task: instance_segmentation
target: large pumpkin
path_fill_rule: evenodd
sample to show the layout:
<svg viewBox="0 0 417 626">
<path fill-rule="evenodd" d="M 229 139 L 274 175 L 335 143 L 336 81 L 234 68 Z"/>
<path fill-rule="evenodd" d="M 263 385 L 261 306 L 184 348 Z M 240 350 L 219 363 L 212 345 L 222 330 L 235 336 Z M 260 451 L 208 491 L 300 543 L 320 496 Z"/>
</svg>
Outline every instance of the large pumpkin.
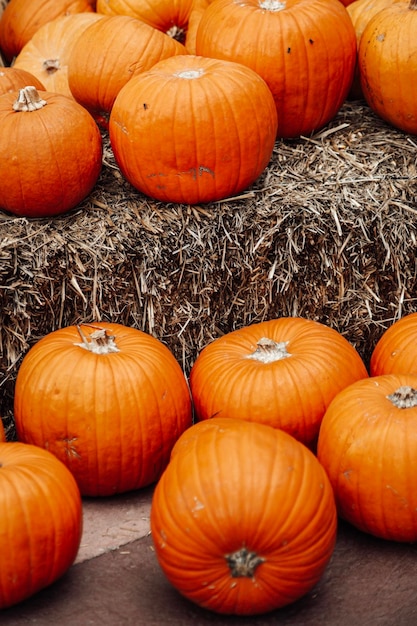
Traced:
<svg viewBox="0 0 417 626">
<path fill-rule="evenodd" d="M 70 89 L 75 99 L 93 113 L 109 113 L 121 88 L 136 75 L 146 71 L 159 61 L 168 57 L 185 54 L 186 50 L 182 44 L 142 21 L 132 17 L 120 15 L 111 17 L 105 15 L 96 23 L 91 25 L 79 36 L 70 56 L 68 64 L 68 80 Z"/>
<path fill-rule="evenodd" d="M 190 55 L 181 55 L 159 62 L 148 71 L 131 79 L 119 93 L 111 112 L 109 128 L 111 143 L 116 160 L 124 176 L 140 191 L 159 200 L 191 204 L 210 202 L 237 194 L 252 184 L 261 174 L 271 158 L 276 136 L 277 118 L 273 97 L 265 82 L 252 70 L 240 64 Z"/>
<path fill-rule="evenodd" d="M 0 48 L 7 61 L 11 62 L 14 58 L 42 25 L 54 19 L 58 16 L 94 10 L 95 0 L 10 0 L 6 7 L 0 20 Z"/>
<path fill-rule="evenodd" d="M 54 582 L 67 571 L 74 561 L 79 548 L 82 532 L 82 507 L 80 493 L 73 477 L 66 467 L 50 453 L 37 447 L 16 442 L 0 443 L 0 609 L 11 606 L 25 599 Z"/>
<path fill-rule="evenodd" d="M 68 83 L 68 64 L 71 52 L 77 38 L 88 26 L 103 17 L 95 12 L 83 12 L 64 15 L 52 20 L 41 26 L 19 53 L 15 59 L 13 67 L 23 69 L 32 73 L 43 83 L 45 90 L 66 95 L 72 96 Z"/>
<path fill-rule="evenodd" d="M 370 364 L 370 372 L 372 376 L 387 374 L 412 373 L 417 375 L 417 313 L 412 313 L 401 318 L 387 328 L 378 341 L 371 355 Z"/>
<path fill-rule="evenodd" d="M 247 326 L 218 338 L 206 346 L 198 356 L 190 372 L 190 385 L 197 419 L 202 420 L 222 416 L 261 422 L 286 431 L 307 445 L 314 447 L 322 418 L 330 402 L 340 390 L 361 378 L 368 377 L 365 365 L 354 347 L 337 331 L 317 322 L 301 318 L 284 317 Z"/>
<path fill-rule="evenodd" d="M 48 334 L 30 349 L 20 366 L 16 380 L 14 414 L 18 438 L 22 441 L 35 444 L 51 451 L 72 471 L 83 495 L 101 496 L 124 492 L 146 486 L 158 479 L 168 461 L 172 446 L 184 429 L 191 425 L 191 401 L 186 379 L 178 363 L 167 347 L 157 339 L 139 330 L 121 325 L 102 322 L 98 326 L 66 327 Z"/>
<path fill-rule="evenodd" d="M 31 85 L 16 92 L 0 95 L 0 123 L 2 139 L 0 143 L 0 208 L 17 215 L 32 217 L 52 216 L 68 211 L 76 206 L 90 193 L 97 181 L 102 165 L 102 139 L 97 126 L 90 114 L 78 103 L 64 95 L 43 91 L 38 91 Z"/>
<path fill-rule="evenodd" d="M 326 412 L 322 422 L 318 442 L 317 454 L 328 475 L 334 491 L 339 515 L 358 529 L 384 539 L 403 542 L 417 542 L 417 492 L 415 488 L 415 463 L 417 456 L 417 376 L 408 374 L 387 374 L 358 381 L 340 392 L 332 402 Z"/>
<path fill-rule="evenodd" d="M 34 86 L 38 90 L 45 90 L 44 85 L 36 77 L 26 70 L 18 69 L 14 67 L 0 67 L 0 95 L 11 92 L 14 93 L 28 85 Z"/>
<path fill-rule="evenodd" d="M 339 0 L 214 0 L 204 12 L 199 23 L 196 38 L 196 54 L 240 62 L 250 67 L 265 79 L 275 99 L 278 115 L 278 135 L 282 137 L 293 137 L 310 134 L 327 124 L 336 114 L 346 98 L 353 79 L 357 51 L 355 32 L 347 10 Z"/>
<path fill-rule="evenodd" d="M 325 471 L 311 452 L 285 432 L 259 424 L 230 419 L 213 418 L 208 429 L 197 424 L 183 434 L 187 441 L 178 440 L 170 462 L 155 489 L 151 509 L 151 534 L 160 566 L 171 584 L 188 599 L 203 607 L 223 614 L 252 615 L 267 612 L 291 603 L 310 591 L 323 574 L 334 549 L 337 518 L 332 490 Z"/>
<path fill-rule="evenodd" d="M 394 2 L 374 15 L 367 24 L 361 37 L 358 54 L 358 59 L 361 87 L 366 101 L 372 110 L 391 125 L 407 133 L 417 134 L 417 37 L 417 0 L 411 0 L 407 2 Z"/>
</svg>

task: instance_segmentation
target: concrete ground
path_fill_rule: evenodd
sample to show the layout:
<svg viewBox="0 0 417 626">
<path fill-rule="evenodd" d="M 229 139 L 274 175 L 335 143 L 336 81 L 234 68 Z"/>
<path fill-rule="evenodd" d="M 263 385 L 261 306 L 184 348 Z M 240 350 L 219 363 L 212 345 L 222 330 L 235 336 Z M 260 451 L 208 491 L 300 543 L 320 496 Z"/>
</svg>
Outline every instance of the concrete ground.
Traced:
<svg viewBox="0 0 417 626">
<path fill-rule="evenodd" d="M 391 543 L 376 539 L 359 532 L 346 524 L 340 523 L 336 548 L 331 561 L 322 579 L 313 591 L 293 605 L 266 615 L 247 618 L 221 616 L 199 608 L 185 599 L 168 583 L 158 565 L 149 533 L 149 517 L 152 489 L 146 489 L 139 492 L 100 500 L 84 499 L 84 533 L 77 561 L 62 578 L 25 602 L 0 612 L 0 626 L 34 625 L 39 626 L 184 626 L 188 625 L 247 626 L 279 625 L 286 626 L 417 626 L 417 546 Z"/>
</svg>

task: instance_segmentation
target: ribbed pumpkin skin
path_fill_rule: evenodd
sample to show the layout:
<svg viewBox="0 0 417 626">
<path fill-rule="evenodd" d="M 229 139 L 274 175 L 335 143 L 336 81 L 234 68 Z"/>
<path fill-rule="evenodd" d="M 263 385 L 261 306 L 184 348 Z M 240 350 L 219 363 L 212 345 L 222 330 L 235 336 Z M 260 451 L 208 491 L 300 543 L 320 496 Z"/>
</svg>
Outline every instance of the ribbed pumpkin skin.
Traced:
<svg viewBox="0 0 417 626">
<path fill-rule="evenodd" d="M 45 90 L 73 97 L 68 84 L 68 64 L 71 52 L 77 37 L 91 24 L 103 17 L 93 12 L 84 12 L 74 14 L 63 15 L 41 26 L 29 41 L 22 49 L 14 61 L 14 67 L 27 70 L 37 77 L 43 84 Z"/>
<path fill-rule="evenodd" d="M 181 55 L 161 61 L 150 70 L 134 78 L 120 91 L 111 113 L 109 127 L 111 143 L 116 160 L 124 176 L 139 190 L 149 196 L 164 201 L 193 204 L 212 201 L 231 196 L 245 189 L 259 177 L 271 158 L 276 136 L 277 118 L 273 98 L 266 84 L 255 72 L 240 64 L 189 55 Z"/>
<path fill-rule="evenodd" d="M 415 78 L 417 70 L 417 4 L 413 6 L 413 0 L 409 2 L 394 2 L 373 16 L 365 28 L 359 45 L 358 58 L 361 86 L 366 102 L 374 112 L 391 125 L 405 132 L 417 134 L 417 82 Z"/>
<path fill-rule="evenodd" d="M 14 93 L 28 85 L 33 85 L 39 90 L 45 90 L 44 85 L 33 75 L 27 71 L 13 67 L 0 67 L 0 95 L 11 92 Z"/>
<path fill-rule="evenodd" d="M 40 26 L 54 19 L 58 16 L 82 12 L 92 12 L 96 0 L 10 0 L 4 11 L 0 21 L 0 47 L 5 58 L 11 63 L 13 57 L 17 56 L 23 47 L 31 38 Z"/>
<path fill-rule="evenodd" d="M 371 376 L 377 376 L 387 374 L 417 374 L 417 313 L 412 313 L 398 320 L 388 328 L 382 335 L 376 345 L 372 353 L 370 361 L 370 372 Z"/>
<path fill-rule="evenodd" d="M 75 560 L 80 544 L 82 532 L 82 507 L 80 494 L 73 476 L 52 454 L 37 447 L 15 442 L 0 443 L 0 609 L 14 605 L 53 583 L 66 572 Z"/>
<path fill-rule="evenodd" d="M 334 549 L 337 519 L 333 494 L 327 476 L 315 457 L 309 450 L 284 432 L 263 425 L 230 419 L 214 418 L 204 430 L 199 423 L 184 433 L 187 442 L 182 446 L 181 437 L 174 448 L 171 460 L 155 489 L 151 510 L 151 533 L 159 563 L 169 581 L 183 595 L 200 606 L 222 614 L 251 615 L 263 613 L 289 604 L 306 594 L 321 577 Z M 264 560 L 250 573 L 234 577 L 225 556 L 245 549 Z"/>
<path fill-rule="evenodd" d="M 100 174 L 102 163 L 102 139 L 97 126 L 90 114 L 80 105 L 66 96 L 39 90 L 39 95 L 47 104 L 35 111 L 15 112 L 12 107 L 18 96 L 18 92 L 0 95 L 0 123 L 2 138 L 0 145 L 0 207 L 16 215 L 31 217 L 43 217 L 56 215 L 68 211 L 76 206 L 91 192 Z"/>
<path fill-rule="evenodd" d="M 72 326 L 55 331 L 47 335 L 31 348 L 24 358 L 17 375 L 14 413 L 18 439 L 47 449 L 57 456 L 73 473 L 83 495 L 104 496 L 140 488 L 156 481 L 167 464 L 172 447 L 178 437 L 191 423 L 191 400 L 186 380 L 178 363 L 168 348 L 154 337 L 133 328 L 102 322 L 98 326 L 114 337 L 119 353 L 95 354 L 77 345 L 81 340 L 76 327 Z M 89 338 L 94 329 L 82 326 L 82 330 Z"/>
<path fill-rule="evenodd" d="M 417 375 L 391 374 L 359 381 L 342 391 L 331 403 L 323 419 L 318 440 L 317 456 L 328 475 L 334 491 L 338 512 L 341 517 L 362 531 L 387 540 L 403 542 L 415 542 L 417 538 L 417 492 L 415 488 L 415 460 L 417 456 L 417 406 L 406 408 L 398 408 L 386 397 L 405 385 L 417 389 Z"/>
<path fill-rule="evenodd" d="M 103 16 L 101 20 L 87 28 L 78 39 L 68 61 L 68 80 L 70 89 L 75 99 L 90 111 L 109 113 L 121 88 L 136 75 L 148 70 L 159 61 L 175 55 L 181 55 L 186 53 L 185 47 L 174 39 L 136 18 L 121 15 L 112 17 Z"/>
<path fill-rule="evenodd" d="M 357 51 L 355 34 L 352 23 L 346 9 L 339 0 L 287 0 L 283 2 L 275 1 L 277 9 L 262 6 L 260 0 L 214 0 L 201 17 L 196 36 L 196 54 L 240 62 L 252 68 L 262 76 L 272 91 L 276 103 L 278 115 L 278 135 L 282 137 L 293 137 L 310 134 L 325 125 L 335 116 L 348 94 L 353 77 Z"/>
<path fill-rule="evenodd" d="M 96 9 L 98 13 L 102 13 L 108 15 L 127 15 L 141 20 L 163 32 L 167 33 L 171 28 L 186 29 L 189 17 L 195 0 L 151 0 L 153 1 L 145 0 L 97 0 Z"/>
<path fill-rule="evenodd" d="M 284 317 L 248 326 L 224 335 L 206 346 L 199 354 L 190 372 L 190 386 L 197 420 L 205 420 L 217 416 L 243 419 L 262 423 L 284 430 L 308 446 L 314 447 L 322 418 L 330 402 L 339 391 L 357 380 L 368 376 L 364 363 L 352 345 L 336 331 L 320 323 L 301 318 Z M 278 343 L 285 342 L 289 356 L 272 362 L 265 362 L 250 357 L 257 349 L 258 343 L 264 337 Z"/>
</svg>

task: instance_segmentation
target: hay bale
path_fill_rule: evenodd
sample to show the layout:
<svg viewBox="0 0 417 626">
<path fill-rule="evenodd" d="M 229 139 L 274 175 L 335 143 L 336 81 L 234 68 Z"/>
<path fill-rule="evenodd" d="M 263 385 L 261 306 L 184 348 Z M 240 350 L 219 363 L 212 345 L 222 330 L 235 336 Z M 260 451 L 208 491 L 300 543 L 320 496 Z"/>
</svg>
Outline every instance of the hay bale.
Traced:
<svg viewBox="0 0 417 626">
<path fill-rule="evenodd" d="M 169 346 L 187 375 L 198 352 L 215 337 L 242 326 L 278 316 L 302 316 L 322 322 L 341 332 L 358 350 L 366 361 L 383 330 L 401 316 L 416 309 L 416 139 L 386 125 L 361 102 L 346 103 L 332 123 L 312 137 L 277 142 L 270 165 L 253 187 L 239 197 L 203 206 L 164 204 L 144 197 L 123 179 L 115 163 L 106 135 L 102 175 L 89 198 L 70 214 L 52 219 L 15 218 L 0 212 L 0 266 L 1 398 L 0 413 L 12 423 L 12 402 L 14 383 L 20 361 L 30 346 L 49 331 L 74 323 L 110 320 L 139 328 L 157 337 Z"/>
</svg>

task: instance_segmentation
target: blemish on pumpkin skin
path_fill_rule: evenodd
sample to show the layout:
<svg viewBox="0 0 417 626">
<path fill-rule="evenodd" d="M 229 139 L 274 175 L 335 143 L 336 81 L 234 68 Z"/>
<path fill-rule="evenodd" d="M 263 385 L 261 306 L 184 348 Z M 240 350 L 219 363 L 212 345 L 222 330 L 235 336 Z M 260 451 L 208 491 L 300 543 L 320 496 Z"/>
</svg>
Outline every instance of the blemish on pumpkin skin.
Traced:
<svg viewBox="0 0 417 626">
<path fill-rule="evenodd" d="M 64 442 L 64 450 L 65 454 L 69 457 L 77 458 L 81 458 L 81 457 L 76 448 L 73 444 L 78 438 L 76 437 L 71 438 L 65 437 L 60 441 Z"/>
<path fill-rule="evenodd" d="M 377 41 L 383 42 L 385 39 L 385 33 L 380 33 L 382 34 L 379 34 L 376 38 Z"/>
</svg>

